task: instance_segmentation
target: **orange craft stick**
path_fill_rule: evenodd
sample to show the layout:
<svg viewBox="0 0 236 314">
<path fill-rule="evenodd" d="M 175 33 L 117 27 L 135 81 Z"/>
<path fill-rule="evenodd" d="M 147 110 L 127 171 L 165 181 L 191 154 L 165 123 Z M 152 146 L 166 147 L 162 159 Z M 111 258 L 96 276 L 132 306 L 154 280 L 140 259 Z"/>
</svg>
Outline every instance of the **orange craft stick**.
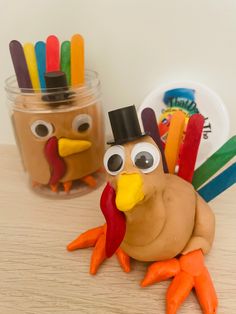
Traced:
<svg viewBox="0 0 236 314">
<path fill-rule="evenodd" d="M 106 239 L 105 234 L 101 234 L 103 235 L 100 235 L 98 240 L 95 246 L 93 253 L 91 257 L 90 270 L 90 274 L 94 275 L 96 274 L 99 267 L 106 258 L 106 253 L 105 249 Z"/>
<path fill-rule="evenodd" d="M 177 111 L 172 117 L 169 128 L 168 133 L 165 149 L 165 155 L 169 172 L 170 173 L 174 173 L 175 171 L 175 167 L 178 160 L 181 141 L 182 141 L 184 127 L 185 121 L 185 114 L 181 111 Z"/>
<path fill-rule="evenodd" d="M 84 41 L 82 36 L 78 34 L 76 34 L 72 36 L 71 41 L 71 84 L 72 86 L 76 86 L 80 85 L 84 83 Z"/>
<path fill-rule="evenodd" d="M 85 248 L 94 246 L 96 243 L 98 239 L 105 230 L 104 226 L 99 226 L 99 227 L 91 229 L 83 233 L 77 238 L 69 244 L 68 243 L 67 250 L 69 251 L 73 251 L 73 250 Z"/>
<path fill-rule="evenodd" d="M 116 252 L 117 258 L 121 266 L 125 272 L 130 272 L 130 257 L 120 248 L 118 248 Z"/>
</svg>

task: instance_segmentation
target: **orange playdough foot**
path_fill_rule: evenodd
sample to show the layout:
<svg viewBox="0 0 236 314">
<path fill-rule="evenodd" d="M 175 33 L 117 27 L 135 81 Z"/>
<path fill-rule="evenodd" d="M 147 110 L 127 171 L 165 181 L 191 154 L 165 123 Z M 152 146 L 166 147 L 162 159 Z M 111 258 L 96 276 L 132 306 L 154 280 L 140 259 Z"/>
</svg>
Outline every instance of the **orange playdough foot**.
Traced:
<svg viewBox="0 0 236 314">
<path fill-rule="evenodd" d="M 83 233 L 77 238 L 69 244 L 68 243 L 67 250 L 69 251 L 73 251 L 77 249 L 87 248 L 90 247 L 94 247 L 94 249 L 91 257 L 90 268 L 90 274 L 95 275 L 99 267 L 103 262 L 106 258 L 106 253 L 105 249 L 106 243 L 106 223 L 105 225 L 95 228 L 89 230 Z M 125 272 L 130 272 L 130 258 L 121 248 L 117 248 L 116 255 L 121 266 Z"/>
<path fill-rule="evenodd" d="M 144 287 L 163 280 L 173 277 L 174 278 L 169 287 L 166 295 L 167 307 L 166 314 L 176 314 L 179 307 L 187 297 L 193 288 L 195 288 L 197 297 L 202 308 L 203 314 L 215 314 L 218 303 L 216 293 L 210 276 L 207 269 L 204 264 L 204 258 L 201 250 L 197 250 L 181 256 L 179 260 L 175 258 L 165 261 L 153 263 L 149 268 L 141 284 L 142 287 Z"/>
</svg>

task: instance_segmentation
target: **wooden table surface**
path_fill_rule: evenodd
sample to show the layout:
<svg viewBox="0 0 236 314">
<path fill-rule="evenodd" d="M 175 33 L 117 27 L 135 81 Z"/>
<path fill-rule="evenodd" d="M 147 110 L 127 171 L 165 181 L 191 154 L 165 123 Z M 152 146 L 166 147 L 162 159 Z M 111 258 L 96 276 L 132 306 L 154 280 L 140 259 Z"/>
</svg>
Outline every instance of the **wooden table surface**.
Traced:
<svg viewBox="0 0 236 314">
<path fill-rule="evenodd" d="M 145 288 L 140 288 L 139 283 L 144 275 L 148 264 L 132 261 L 132 270 L 128 275 L 121 270 L 115 257 L 106 260 L 99 270 L 96 276 L 88 275 L 89 265 L 92 249 L 85 249 L 70 253 L 66 251 L 66 245 L 80 233 L 90 228 L 105 223 L 99 208 L 99 199 L 102 187 L 91 193 L 78 198 L 62 200 L 56 200 L 45 198 L 36 194 L 29 189 L 25 174 L 22 170 L 16 146 L 0 145 L 1 182 L 0 187 L 0 314 L 17 313 L 27 314 L 32 313 L 48 314 L 73 313 L 92 313 L 101 314 L 123 313 L 137 313 L 160 314 L 165 313 L 165 295 L 169 282 L 164 282 Z M 206 258 L 206 263 L 214 281 L 219 299 L 219 313 L 231 314 L 236 313 L 236 201 L 235 197 L 236 187 L 234 186 L 216 199 L 210 203 L 216 215 L 216 235 L 213 249 Z M 181 307 L 178 313 L 196 314 L 201 312 L 193 292 Z"/>
</svg>

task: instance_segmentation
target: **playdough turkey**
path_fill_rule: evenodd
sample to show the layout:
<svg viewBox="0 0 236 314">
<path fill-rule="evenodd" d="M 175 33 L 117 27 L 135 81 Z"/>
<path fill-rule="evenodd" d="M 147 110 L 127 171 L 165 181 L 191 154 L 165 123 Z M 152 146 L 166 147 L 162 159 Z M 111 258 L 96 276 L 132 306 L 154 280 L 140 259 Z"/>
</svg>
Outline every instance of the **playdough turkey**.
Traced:
<svg viewBox="0 0 236 314">
<path fill-rule="evenodd" d="M 64 72 L 57 71 L 51 72 L 45 74 L 46 85 L 50 93 L 42 96 L 41 93 L 23 96 L 16 100 L 17 103 L 14 110 L 13 119 L 15 130 L 22 155 L 23 162 L 26 169 L 30 174 L 31 178 L 36 184 L 49 185 L 54 192 L 58 189 L 59 184 L 63 185 L 65 191 L 70 190 L 73 181 L 79 179 L 86 181 L 86 177 L 98 170 L 101 166 L 104 148 L 101 111 L 96 101 L 91 95 L 85 96 L 79 94 L 80 90 L 73 92 L 68 90 Z M 35 101 L 37 106 L 37 111 L 33 108 Z"/>
<path fill-rule="evenodd" d="M 164 172 L 161 153 L 151 136 L 141 132 L 134 105 L 109 112 L 114 139 L 104 157 L 104 164 L 108 174 L 108 182 L 101 197 L 101 208 L 106 220 L 106 225 L 88 231 L 81 235 L 67 247 L 71 250 L 91 246 L 95 246 L 91 262 L 90 273 L 95 274 L 101 262 L 106 258 L 116 253 L 121 264 L 125 271 L 129 271 L 129 257 L 140 261 L 153 262 L 149 267 L 146 275 L 141 283 L 142 287 L 174 277 L 167 291 L 167 314 L 175 314 L 178 308 L 194 287 L 204 314 L 216 314 L 217 298 L 209 273 L 204 265 L 204 254 L 208 253 L 211 248 L 214 237 L 215 222 L 213 213 L 209 206 L 198 194 L 190 183 L 175 175 Z"/>
</svg>

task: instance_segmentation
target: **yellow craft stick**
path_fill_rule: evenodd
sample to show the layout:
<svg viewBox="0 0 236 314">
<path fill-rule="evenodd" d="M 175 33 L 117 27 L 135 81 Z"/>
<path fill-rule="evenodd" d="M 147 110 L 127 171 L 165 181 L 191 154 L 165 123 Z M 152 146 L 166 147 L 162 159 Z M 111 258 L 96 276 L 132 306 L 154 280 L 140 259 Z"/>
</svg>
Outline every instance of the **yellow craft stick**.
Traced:
<svg viewBox="0 0 236 314">
<path fill-rule="evenodd" d="M 72 36 L 71 41 L 71 85 L 73 86 L 77 86 L 83 84 L 84 84 L 84 41 L 82 36 L 78 34 L 76 34 Z"/>
<path fill-rule="evenodd" d="M 35 46 L 31 43 L 25 43 L 23 47 L 27 65 L 30 76 L 31 82 L 34 90 L 39 90 L 40 88 L 40 84 L 38 72 L 36 57 L 34 47 Z"/>
<path fill-rule="evenodd" d="M 177 112 L 173 114 L 168 132 L 165 149 L 165 155 L 168 167 L 169 173 L 174 173 L 175 171 L 175 167 L 178 160 L 180 147 L 182 140 L 185 122 L 185 114 L 181 111 L 177 111 Z"/>
</svg>

